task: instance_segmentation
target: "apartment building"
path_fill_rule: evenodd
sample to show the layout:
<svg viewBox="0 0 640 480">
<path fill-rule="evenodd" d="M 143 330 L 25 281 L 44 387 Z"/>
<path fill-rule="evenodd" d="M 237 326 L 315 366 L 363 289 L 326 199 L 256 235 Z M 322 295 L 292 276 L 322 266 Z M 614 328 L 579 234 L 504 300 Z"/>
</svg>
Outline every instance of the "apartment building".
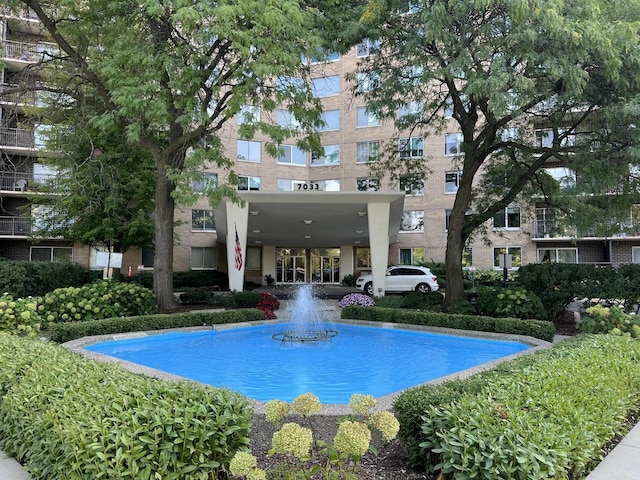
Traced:
<svg viewBox="0 0 640 480">
<path fill-rule="evenodd" d="M 174 271 L 215 269 L 229 272 L 232 286 L 242 288 L 243 280 L 264 283 L 269 275 L 276 283 L 305 282 L 338 283 L 347 275 L 373 271 L 376 277 L 387 265 L 444 261 L 448 220 L 461 174 L 454 164 L 460 149 L 461 136 L 453 119 L 443 133 L 426 137 L 399 133 L 399 154 L 411 158 L 428 158 L 429 176 L 394 183 L 373 177 L 369 168 L 396 132 L 394 125 L 380 121 L 355 97 L 345 75 L 355 71 L 358 60 L 374 53 L 374 44 L 366 40 L 344 55 L 332 55 L 321 63 L 310 60 L 313 74 L 312 88 L 323 104 L 325 126 L 321 132 L 325 155 L 317 156 L 296 147 L 294 139 L 280 146 L 277 157 L 266 152 L 267 137 L 240 138 L 237 127 L 259 116 L 262 120 L 290 124 L 296 119 L 283 109 L 270 118 L 257 106 L 248 106 L 219 133 L 239 179 L 238 191 L 245 202 L 243 206 L 225 202 L 213 209 L 204 196 L 191 206 L 179 206 L 176 213 Z M 39 134 L 47 127 L 30 120 L 28 105 L 36 103 L 38 98 L 21 95 L 18 86 L 25 68 L 31 68 L 54 46 L 44 41 L 37 21 L 28 12 L 3 14 L 0 33 L 3 63 L 0 91 L 0 256 L 12 259 L 54 261 L 71 261 L 90 266 L 95 265 L 93 249 L 60 239 L 34 240 L 29 235 L 37 229 L 37 215 L 47 213 L 37 206 L 38 185 L 55 174 L 43 160 L 51 153 L 44 150 Z M 513 268 L 532 262 L 554 261 L 616 265 L 640 261 L 640 238 L 629 232 L 605 238 L 558 228 L 554 213 L 534 200 L 512 205 L 497 214 L 487 226 L 486 239 L 478 239 L 465 250 L 464 265 L 480 268 L 499 268 L 500 254 L 512 254 Z M 131 250 L 123 256 L 123 273 L 153 268 L 152 251 Z M 575 181 L 570 171 L 560 165 L 550 165 L 548 172 L 561 183 Z M 227 172 L 205 165 L 205 182 L 226 183 Z M 549 132 L 541 128 L 536 131 L 536 142 L 549 142 Z M 397 115 L 411 111 L 410 101 Z M 24 209 L 30 209 L 34 216 L 29 222 Z M 192 185 L 197 191 L 205 186 L 201 183 Z"/>
</svg>

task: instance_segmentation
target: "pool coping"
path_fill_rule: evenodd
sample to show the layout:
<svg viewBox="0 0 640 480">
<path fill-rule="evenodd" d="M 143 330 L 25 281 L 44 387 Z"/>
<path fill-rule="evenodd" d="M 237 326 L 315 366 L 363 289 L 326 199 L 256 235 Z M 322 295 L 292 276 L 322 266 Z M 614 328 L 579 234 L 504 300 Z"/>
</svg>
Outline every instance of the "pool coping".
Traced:
<svg viewBox="0 0 640 480">
<path fill-rule="evenodd" d="M 414 385 L 408 388 L 413 388 L 424 385 L 436 385 L 454 379 L 462 379 L 493 368 L 500 363 L 550 347 L 552 343 L 532 337 L 521 335 L 453 329 L 449 328 L 382 322 L 342 319 L 333 321 L 337 325 L 341 324 L 400 330 L 418 331 L 465 337 L 480 338 L 492 340 L 515 341 L 529 345 L 531 348 L 432 380 Z M 208 384 L 99 353 L 86 350 L 85 347 L 97 343 L 108 341 L 132 339 L 173 332 L 191 332 L 212 330 L 221 331 L 233 328 L 238 328 L 285 323 L 281 320 L 264 320 L 252 322 L 246 322 L 193 327 L 176 328 L 114 334 L 107 334 L 85 337 L 63 343 L 63 347 L 80 354 L 90 359 L 119 364 L 124 368 L 132 372 L 170 381 L 188 381 L 215 388 Z M 376 398 L 375 411 L 384 410 L 391 410 L 393 403 L 398 396 L 408 389 L 404 389 Z M 352 413 L 348 404 L 323 404 L 321 415 L 342 416 Z M 266 403 L 247 397 L 256 414 L 264 415 Z"/>
</svg>

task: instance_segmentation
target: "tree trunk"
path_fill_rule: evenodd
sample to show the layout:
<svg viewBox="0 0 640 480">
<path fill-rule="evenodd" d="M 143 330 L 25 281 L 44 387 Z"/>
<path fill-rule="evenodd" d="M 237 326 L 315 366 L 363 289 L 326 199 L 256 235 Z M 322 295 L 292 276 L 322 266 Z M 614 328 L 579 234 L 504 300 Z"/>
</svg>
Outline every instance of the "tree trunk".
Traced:
<svg viewBox="0 0 640 480">
<path fill-rule="evenodd" d="M 444 305 L 445 311 L 454 301 L 465 299 L 464 290 L 464 278 L 462 268 L 462 258 L 467 236 L 464 229 L 464 223 L 471 196 L 471 174 L 466 179 L 463 172 L 463 177 L 456 196 L 450 218 L 447 239 L 447 244 L 445 258 L 445 265 L 446 283 Z"/>
<path fill-rule="evenodd" d="M 157 159 L 155 202 L 154 211 L 155 246 L 153 274 L 153 289 L 156 296 L 156 303 L 161 312 L 177 308 L 173 293 L 173 238 L 174 216 L 174 200 L 171 194 L 173 189 L 171 182 L 167 179 L 166 172 L 167 162 L 165 158 Z"/>
</svg>

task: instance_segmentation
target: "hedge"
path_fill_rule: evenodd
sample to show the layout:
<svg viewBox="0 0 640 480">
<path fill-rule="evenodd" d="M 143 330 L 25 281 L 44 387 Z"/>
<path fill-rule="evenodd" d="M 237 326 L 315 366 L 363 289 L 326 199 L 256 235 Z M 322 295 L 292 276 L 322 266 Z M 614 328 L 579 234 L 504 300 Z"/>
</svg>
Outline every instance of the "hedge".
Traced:
<svg viewBox="0 0 640 480">
<path fill-rule="evenodd" d="M 346 319 L 376 321 L 390 323 L 402 323 L 407 324 L 450 328 L 468 330 L 524 335 L 552 342 L 555 335 L 555 325 L 551 322 L 536 320 L 526 320 L 510 318 L 496 318 L 472 315 L 452 314 L 391 308 L 352 306 L 348 306 L 342 309 L 341 318 Z"/>
<path fill-rule="evenodd" d="M 609 335 L 580 335 L 545 350 L 500 364 L 497 368 L 464 380 L 413 388 L 400 394 L 392 406 L 400 423 L 399 437 L 413 466 L 424 468 L 447 479 L 488 478 L 530 479 L 581 478 L 601 459 L 604 448 L 615 436 L 627 432 L 627 416 L 640 408 L 640 342 L 634 339 Z"/>
<path fill-rule="evenodd" d="M 59 287 L 79 286 L 96 281 L 103 272 L 93 271 L 72 263 L 15 261 L 0 261 L 0 293 L 7 293 L 16 298 L 41 296 Z"/>
<path fill-rule="evenodd" d="M 155 330 L 160 330 L 172 328 L 189 327 L 208 325 L 246 322 L 262 320 L 264 316 L 264 312 L 258 309 L 239 309 L 214 312 L 191 312 L 176 314 L 159 314 L 131 317 L 123 317 L 82 322 L 68 322 L 55 325 L 50 332 L 49 339 L 54 342 L 62 343 L 88 336 Z"/>
<path fill-rule="evenodd" d="M 127 480 L 224 478 L 230 460 L 237 451 L 248 447 L 253 413 L 247 399 L 234 392 L 188 382 L 170 382 L 133 374 L 115 364 L 92 361 L 52 343 L 0 334 L 0 435 L 4 451 L 25 465 L 34 480 L 56 479 L 115 478 Z"/>
</svg>

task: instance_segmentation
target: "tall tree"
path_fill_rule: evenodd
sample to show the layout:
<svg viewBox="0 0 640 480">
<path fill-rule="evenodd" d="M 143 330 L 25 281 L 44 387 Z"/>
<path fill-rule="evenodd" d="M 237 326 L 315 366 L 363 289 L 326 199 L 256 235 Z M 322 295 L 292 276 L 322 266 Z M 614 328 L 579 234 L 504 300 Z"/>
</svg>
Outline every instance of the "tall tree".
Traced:
<svg viewBox="0 0 640 480">
<path fill-rule="evenodd" d="M 450 218 L 446 250 L 447 304 L 463 297 L 462 255 L 466 243 L 488 220 L 521 196 L 530 201 L 533 191 L 543 195 L 549 203 L 560 201 L 559 189 L 554 187 L 542 168 L 556 162 L 587 176 L 600 177 L 596 182 L 583 182 L 579 188 L 601 193 L 614 182 L 629 181 L 629 163 L 638 164 L 637 110 L 625 107 L 639 93 L 640 65 L 638 38 L 640 3 L 636 0 L 623 3 L 595 0 L 522 1 L 518 0 L 425 0 L 421 2 L 402 0 L 370 0 L 361 22 L 377 29 L 381 52 L 362 61 L 356 81 L 365 79 L 376 88 L 357 88 L 356 94 L 365 97 L 371 112 L 394 121 L 399 130 L 418 132 L 424 136 L 460 131 L 460 149 L 453 161 L 462 174 Z M 428 161 L 413 162 L 399 158 L 396 141 L 390 152 L 374 169 L 395 179 L 408 173 L 427 173 Z M 597 203 L 579 202 L 574 192 L 571 208 L 589 208 L 591 212 L 604 211 Z M 410 102 L 415 102 L 409 116 L 397 117 L 398 109 Z M 546 128 L 546 138 L 536 138 L 535 128 Z M 613 113 L 626 111 L 624 118 Z"/>
<path fill-rule="evenodd" d="M 66 1 L 12 0 L 11 3 L 27 6 L 35 12 L 58 50 L 46 53 L 39 71 L 51 85 L 55 85 L 75 102 L 77 113 L 83 105 L 91 105 L 82 121 L 106 132 L 115 128 L 123 131 L 127 141 L 137 143 L 154 161 L 154 212 L 155 230 L 154 287 L 159 307 L 166 310 L 175 307 L 172 292 L 174 206 L 177 198 L 187 201 L 189 196 L 176 188 L 199 174 L 204 163 L 215 164 L 232 172 L 232 162 L 226 157 L 216 133 L 246 105 L 260 105 L 263 114 L 285 107 L 295 115 L 295 125 L 282 126 L 256 120 L 243 126 L 243 134 L 249 137 L 259 130 L 266 132 L 276 145 L 286 137 L 299 136 L 299 145 L 308 149 L 319 148 L 318 136 L 313 134 L 319 123 L 321 106 L 310 90 L 296 82 L 276 82 L 277 78 L 302 77 L 301 56 L 318 57 L 327 45 L 317 28 L 328 20 L 312 4 L 291 0 L 222 0 L 214 2 L 201 0 L 85 1 Z M 221 185 L 208 191 L 212 205 L 224 196 L 237 199 L 233 185 Z"/>
</svg>

